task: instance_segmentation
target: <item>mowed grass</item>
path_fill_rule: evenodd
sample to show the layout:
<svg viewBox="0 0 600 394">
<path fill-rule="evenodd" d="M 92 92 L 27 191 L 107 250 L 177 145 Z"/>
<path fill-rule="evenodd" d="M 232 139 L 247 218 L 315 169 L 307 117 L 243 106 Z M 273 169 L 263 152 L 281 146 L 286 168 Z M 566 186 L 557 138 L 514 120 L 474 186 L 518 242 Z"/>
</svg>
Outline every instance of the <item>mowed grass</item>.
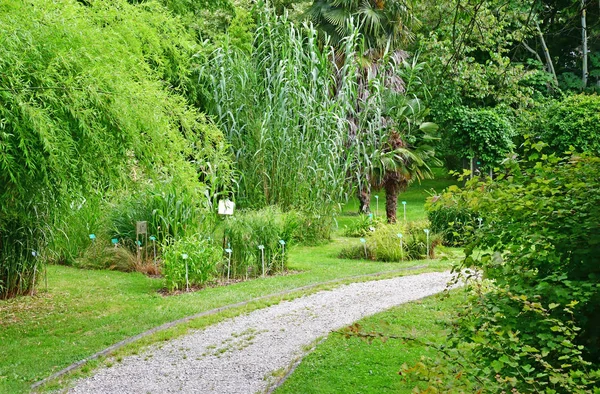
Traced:
<svg viewBox="0 0 600 394">
<path fill-rule="evenodd" d="M 398 263 L 386 263 L 357 260 L 344 260 L 337 257 L 341 249 L 357 240 L 335 236 L 331 243 L 314 247 L 298 246 L 290 248 L 290 268 L 294 274 L 252 280 L 227 286 L 208 288 L 195 292 L 165 297 L 158 292 L 164 285 L 163 279 L 146 277 L 142 274 L 83 270 L 60 266 L 48 266 L 48 291 L 42 283 L 35 296 L 0 301 L 0 393 L 13 393 L 28 392 L 31 384 L 48 376 L 115 343 L 167 322 L 204 311 L 303 286 L 358 275 L 395 271 L 401 268 L 428 265 L 425 269 L 409 273 L 449 269 L 451 262 L 439 260 L 426 260 Z M 446 184 L 449 180 L 430 180 L 414 185 L 402 196 L 414 207 L 410 219 L 421 219 L 425 217 L 422 206 L 427 196 L 426 190 Z M 340 219 L 350 221 L 357 216 L 343 215 Z M 382 212 L 384 199 L 382 194 L 380 205 Z"/>
<path fill-rule="evenodd" d="M 164 323 L 207 310 L 306 285 L 357 275 L 396 270 L 403 267 L 429 264 L 428 270 L 443 270 L 449 268 L 449 261 L 420 261 L 401 263 L 382 263 L 366 261 L 342 260 L 336 257 L 342 240 L 337 240 L 329 244 L 316 247 L 296 247 L 290 251 L 290 268 L 300 272 L 290 275 L 257 279 L 221 287 L 207 288 L 201 291 L 165 297 L 157 291 L 165 285 L 161 279 L 150 278 L 138 273 L 123 273 L 111 271 L 91 271 L 51 265 L 48 269 L 48 292 L 42 287 L 36 296 L 18 298 L 0 302 L 0 393 L 16 393 L 29 391 L 30 385 L 71 364 L 124 339 Z"/>
<path fill-rule="evenodd" d="M 399 374 L 403 364 L 413 365 L 420 360 L 422 356 L 435 356 L 436 352 L 435 348 L 421 343 L 440 345 L 444 343 L 453 313 L 460 304 L 464 302 L 464 294 L 459 290 L 454 290 L 449 297 L 433 296 L 393 308 L 387 311 L 359 320 L 362 333 L 376 332 L 388 336 L 398 336 L 416 338 L 421 342 L 396 339 L 389 339 L 385 342 L 377 338 L 370 344 L 365 340 L 355 336 L 347 338 L 339 333 L 332 333 L 311 353 L 304 358 L 301 363 L 288 379 L 274 392 L 278 394 L 288 394 L 309 393 L 313 394 L 340 393 L 371 393 L 375 394 L 388 393 L 412 393 L 416 383 L 404 380 Z"/>
<path fill-rule="evenodd" d="M 426 200 L 429 196 L 442 191 L 447 187 L 451 185 L 457 185 L 460 183 L 453 178 L 443 169 L 435 168 L 433 170 L 435 178 L 412 183 L 407 190 L 399 195 L 398 199 L 397 216 L 398 220 L 404 220 L 404 208 L 401 202 L 406 200 L 406 217 L 408 221 L 412 221 L 426 219 L 426 214 L 424 205 Z M 343 205 L 341 214 L 338 218 L 338 225 L 341 230 L 353 220 L 352 218 L 358 214 L 359 204 L 357 199 L 354 195 L 347 203 Z M 385 206 L 385 192 L 383 190 L 371 192 L 371 212 L 376 216 L 378 211 L 381 218 L 385 219 L 386 215 Z M 377 200 L 375 196 L 379 196 L 379 209 L 377 210 Z"/>
</svg>

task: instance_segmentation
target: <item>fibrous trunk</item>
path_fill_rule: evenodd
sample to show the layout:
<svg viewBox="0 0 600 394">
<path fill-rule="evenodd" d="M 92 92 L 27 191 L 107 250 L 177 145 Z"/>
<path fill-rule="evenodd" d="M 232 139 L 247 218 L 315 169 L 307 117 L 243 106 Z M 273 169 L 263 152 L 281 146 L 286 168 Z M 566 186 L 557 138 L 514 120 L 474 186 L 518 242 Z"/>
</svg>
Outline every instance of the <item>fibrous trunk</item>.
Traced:
<svg viewBox="0 0 600 394">
<path fill-rule="evenodd" d="M 397 172 L 390 172 L 385 175 L 383 186 L 386 194 L 386 215 L 388 223 L 392 224 L 397 222 L 397 206 L 398 196 L 401 191 L 406 189 L 407 183 L 405 179 Z"/>
</svg>

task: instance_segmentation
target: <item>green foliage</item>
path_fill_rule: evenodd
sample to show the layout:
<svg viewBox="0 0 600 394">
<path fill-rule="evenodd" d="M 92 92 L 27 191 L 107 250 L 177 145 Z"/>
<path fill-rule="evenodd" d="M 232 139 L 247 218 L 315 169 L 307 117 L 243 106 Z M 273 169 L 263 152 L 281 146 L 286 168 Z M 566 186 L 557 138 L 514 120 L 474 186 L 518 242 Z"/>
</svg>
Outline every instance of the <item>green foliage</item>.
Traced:
<svg viewBox="0 0 600 394">
<path fill-rule="evenodd" d="M 445 153 L 454 155 L 461 158 L 477 158 L 482 160 L 482 168 L 490 169 L 499 164 L 514 148 L 512 138 L 515 134 L 514 129 L 508 119 L 496 110 L 484 109 L 474 109 L 463 107 L 457 107 L 452 110 L 448 117 L 449 127 L 446 132 L 445 140 Z"/>
<path fill-rule="evenodd" d="M 429 198 L 426 205 L 427 218 L 431 225 L 431 230 L 436 233 L 440 234 L 443 238 L 444 244 L 454 246 L 462 246 L 471 241 L 475 230 L 478 226 L 477 215 L 470 206 L 469 201 L 465 196 L 465 193 L 459 193 L 459 188 L 453 185 L 440 194 Z"/>
<path fill-rule="evenodd" d="M 382 50 L 391 44 L 394 49 L 405 44 L 414 37 L 412 29 L 420 24 L 412 12 L 412 8 L 403 1 L 366 1 L 360 2 L 352 0 L 315 0 L 307 11 L 307 15 L 318 28 L 321 34 L 326 34 L 336 48 L 344 48 L 346 38 L 354 34 L 354 26 L 358 26 L 360 34 L 364 37 L 366 49 Z"/>
<path fill-rule="evenodd" d="M 340 258 L 363 259 L 368 259 L 377 261 L 392 262 L 415 260 L 435 257 L 435 248 L 440 245 L 442 239 L 440 235 L 432 233 L 429 236 L 430 245 L 429 250 L 429 256 L 427 256 L 427 234 L 423 231 L 429 227 L 429 223 L 425 221 L 415 221 L 403 224 L 389 225 L 385 225 L 378 228 L 369 235 L 366 239 L 366 249 L 367 253 L 365 257 L 365 246 L 361 243 L 360 245 L 348 247 L 342 250 L 339 255 Z M 402 248 L 401 248 L 398 234 L 402 234 Z"/>
<path fill-rule="evenodd" d="M 228 246 L 232 251 L 230 276 L 234 278 L 242 278 L 247 275 L 254 276 L 263 275 L 263 266 L 262 253 L 257 246 L 264 245 L 264 253 L 265 275 L 273 274 L 285 270 L 287 266 L 287 252 L 284 256 L 282 246 L 279 241 L 282 240 L 287 243 L 284 247 L 288 248 L 294 239 L 295 235 L 302 232 L 299 217 L 296 213 L 283 213 L 275 207 L 267 207 L 261 210 L 240 212 L 233 217 L 226 219 L 225 228 L 225 235 Z"/>
<path fill-rule="evenodd" d="M 285 209 L 292 208 L 322 216 L 330 216 L 335 203 L 343 199 L 346 186 L 345 144 L 347 136 L 347 113 L 354 96 L 352 78 L 344 78 L 353 75 L 351 67 L 342 67 L 339 71 L 342 83 L 338 86 L 332 76 L 336 71 L 332 54 L 319 46 L 316 31 L 306 26 L 298 28 L 284 17 L 275 16 L 271 10 L 259 8 L 256 15 L 256 26 L 252 51 L 242 50 L 231 35 L 209 56 L 201 62 L 201 82 L 208 111 L 215 117 L 217 124 L 225 130 L 241 174 L 236 195 L 237 206 L 259 208 L 276 204 Z M 339 97 L 332 97 L 336 90 Z"/>
<path fill-rule="evenodd" d="M 148 221 L 148 236 L 152 235 L 156 237 L 158 243 L 165 243 L 170 239 L 177 239 L 195 234 L 201 231 L 210 231 L 214 226 L 215 214 L 209 212 L 207 208 L 209 201 L 197 191 L 185 189 L 172 183 L 158 183 L 149 185 L 136 192 L 132 193 L 125 198 L 119 200 L 112 210 L 109 218 L 111 236 L 125 241 L 132 246 L 136 238 L 136 221 Z"/>
<path fill-rule="evenodd" d="M 364 237 L 369 234 L 377 228 L 384 224 L 380 218 L 374 218 L 372 214 L 367 215 L 363 214 L 360 214 L 357 219 L 352 220 L 349 224 L 344 226 L 343 235 L 347 237 Z"/>
<path fill-rule="evenodd" d="M 166 282 L 166 286 L 170 291 L 185 289 L 187 284 L 191 286 L 203 286 L 216 275 L 218 264 L 222 262 L 222 249 L 215 241 L 206 239 L 205 237 L 196 234 L 186 236 L 168 241 L 163 247 L 162 259 L 163 265 L 163 274 Z"/>
<path fill-rule="evenodd" d="M 191 49 L 179 22 L 153 1 L 133 6 L 123 1 L 98 2 L 85 6 L 73 1 L 34 0 L 30 3 L 15 1 L 4 2 L 0 8 L 0 22 L 7 33 L 0 37 L 0 117 L 0 202 L 0 232 L 6 240 L 0 248 L 0 254 L 10 252 L 4 245 L 22 243 L 20 262 L 0 266 L 0 299 L 14 293 L 14 286 L 24 290 L 31 285 L 15 285 L 14 278 L 28 279 L 36 263 L 28 249 L 41 247 L 52 238 L 52 228 L 41 224 L 57 222 L 58 214 L 65 211 L 75 195 L 84 196 L 104 193 L 125 185 L 152 177 L 170 177 L 183 184 L 197 183 L 197 173 L 186 157 L 208 159 L 220 156 L 218 137 L 208 132 L 205 119 L 189 108 L 177 90 L 184 92 L 187 59 Z M 15 266 L 23 267 L 21 272 L 12 272 Z M 10 260 L 16 259 L 13 248 Z"/>
<path fill-rule="evenodd" d="M 564 100 L 554 102 L 547 106 L 536 128 L 537 132 L 542 140 L 550 145 L 553 150 L 559 154 L 569 151 L 571 147 L 580 152 L 589 152 L 595 155 L 600 155 L 600 96 L 596 94 L 592 95 L 580 95 L 567 96 Z"/>
<path fill-rule="evenodd" d="M 466 3 L 456 0 L 441 2 L 434 0 L 425 0 L 414 3 L 414 11 L 422 20 L 423 28 L 419 31 L 413 49 L 421 54 L 421 60 L 427 63 L 430 71 L 425 79 L 426 86 L 430 87 L 432 96 L 428 104 L 432 109 L 435 121 L 444 129 L 446 124 L 442 122 L 447 111 L 456 106 L 463 105 L 471 107 L 489 107 L 504 106 L 514 108 L 522 108 L 531 103 L 532 88 L 520 82 L 539 72 L 536 68 L 529 70 L 524 63 L 510 60 L 514 55 L 511 51 L 532 33 L 525 23 L 528 19 L 528 9 L 520 2 L 507 2 L 489 1 L 477 3 Z"/>
<path fill-rule="evenodd" d="M 465 378 L 493 392 L 514 389 L 523 392 L 591 393 L 600 375 L 600 329 L 600 287 L 597 257 L 600 253 L 600 163 L 599 158 L 575 156 L 560 158 L 542 153 L 545 143 L 526 141 L 528 161 L 510 161 L 498 181 L 481 183 L 476 180 L 469 182 L 466 194 L 475 211 L 481 214 L 484 224 L 473 244 L 467 248 L 463 268 L 474 266 L 494 283 L 473 285 L 472 299 L 458 317 L 453 335 L 454 347 L 459 351 L 448 363 L 457 365 L 465 354 L 470 369 L 463 371 Z M 457 371 L 445 370 L 445 382 L 452 382 Z M 486 252 L 473 252 L 474 245 Z"/>
<path fill-rule="evenodd" d="M 52 225 L 51 237 L 47 248 L 49 261 L 54 263 L 66 265 L 73 265 L 77 259 L 81 257 L 84 252 L 92 242 L 89 237 L 90 233 L 105 239 L 110 236 L 107 233 L 106 212 L 106 204 L 98 197 L 91 197 L 88 199 L 82 197 L 75 199 L 69 205 L 64 208 L 60 214 L 55 216 L 55 221 Z"/>
</svg>

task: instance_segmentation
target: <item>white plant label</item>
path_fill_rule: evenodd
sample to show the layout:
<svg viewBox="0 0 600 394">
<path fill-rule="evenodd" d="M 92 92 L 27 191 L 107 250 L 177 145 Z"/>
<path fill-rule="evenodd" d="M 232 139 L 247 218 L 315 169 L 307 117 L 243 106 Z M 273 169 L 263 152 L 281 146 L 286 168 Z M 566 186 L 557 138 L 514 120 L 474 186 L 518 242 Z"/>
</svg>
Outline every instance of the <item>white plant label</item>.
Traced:
<svg viewBox="0 0 600 394">
<path fill-rule="evenodd" d="M 218 205 L 218 214 L 221 215 L 233 215 L 235 207 L 235 203 L 231 201 L 228 199 L 224 200 L 219 200 Z"/>
</svg>

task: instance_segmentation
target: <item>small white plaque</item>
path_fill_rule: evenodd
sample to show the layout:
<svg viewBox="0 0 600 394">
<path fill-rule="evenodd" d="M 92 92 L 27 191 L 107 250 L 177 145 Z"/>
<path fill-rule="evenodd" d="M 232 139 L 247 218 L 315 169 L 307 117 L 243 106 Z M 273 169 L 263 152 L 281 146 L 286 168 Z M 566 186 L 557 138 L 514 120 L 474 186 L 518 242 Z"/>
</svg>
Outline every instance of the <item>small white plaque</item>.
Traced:
<svg viewBox="0 0 600 394">
<path fill-rule="evenodd" d="M 218 207 L 218 214 L 223 215 L 233 215 L 235 206 L 235 203 L 231 201 L 228 199 L 224 200 L 219 200 Z"/>
</svg>

